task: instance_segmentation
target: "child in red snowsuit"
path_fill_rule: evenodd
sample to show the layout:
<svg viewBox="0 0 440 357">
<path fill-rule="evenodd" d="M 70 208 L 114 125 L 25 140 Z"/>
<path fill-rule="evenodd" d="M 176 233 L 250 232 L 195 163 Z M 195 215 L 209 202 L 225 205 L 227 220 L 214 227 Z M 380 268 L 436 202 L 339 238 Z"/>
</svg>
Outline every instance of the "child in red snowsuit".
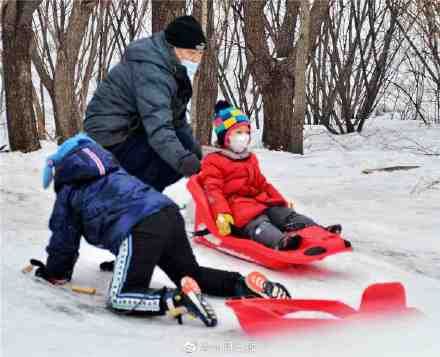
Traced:
<svg viewBox="0 0 440 357">
<path fill-rule="evenodd" d="M 227 101 L 219 101 L 215 107 L 216 117 L 213 124 L 218 139 L 216 151 L 207 155 L 202 162 L 202 169 L 200 174 L 200 181 L 205 192 L 220 234 L 225 235 L 231 234 L 245 236 L 276 250 L 290 250 L 298 248 L 301 238 L 292 232 L 317 224 L 312 219 L 296 212 L 285 198 L 265 178 L 260 170 L 257 157 L 247 149 L 250 142 L 250 123 L 248 117 L 238 109 L 233 107 Z M 327 228 L 335 233 L 340 233 L 341 225 L 335 225 Z"/>
</svg>

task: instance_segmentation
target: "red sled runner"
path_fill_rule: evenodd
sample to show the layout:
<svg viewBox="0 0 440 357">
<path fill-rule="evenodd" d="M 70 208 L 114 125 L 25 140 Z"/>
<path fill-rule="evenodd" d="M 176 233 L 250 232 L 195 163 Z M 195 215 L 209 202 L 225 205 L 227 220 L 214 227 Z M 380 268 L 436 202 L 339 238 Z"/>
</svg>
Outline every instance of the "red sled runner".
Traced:
<svg viewBox="0 0 440 357">
<path fill-rule="evenodd" d="M 283 331 L 302 330 L 344 323 L 361 319 L 375 319 L 391 315 L 422 316 L 417 309 L 407 307 L 405 290 L 402 284 L 394 282 L 394 283 L 373 284 L 364 290 L 359 311 L 342 302 L 334 300 L 310 300 L 288 299 L 264 299 L 260 298 L 244 299 L 228 299 L 225 304 L 230 307 L 236 315 L 243 330 L 250 335 L 262 335 L 275 334 Z M 329 314 L 330 318 L 311 318 L 285 317 L 288 313 L 318 312 Z"/>
<path fill-rule="evenodd" d="M 318 226 L 313 226 L 295 232 L 302 237 L 301 246 L 293 251 L 277 251 L 249 239 L 238 238 L 231 235 L 225 236 L 220 235 L 211 213 L 205 194 L 198 181 L 198 176 L 192 176 L 187 183 L 187 187 L 191 194 L 195 202 L 195 235 L 193 240 L 198 243 L 248 261 L 254 262 L 268 268 L 279 270 L 288 268 L 293 265 L 307 264 L 324 259 L 327 256 L 352 250 L 350 243 L 342 239 L 340 235 L 332 233 Z"/>
</svg>

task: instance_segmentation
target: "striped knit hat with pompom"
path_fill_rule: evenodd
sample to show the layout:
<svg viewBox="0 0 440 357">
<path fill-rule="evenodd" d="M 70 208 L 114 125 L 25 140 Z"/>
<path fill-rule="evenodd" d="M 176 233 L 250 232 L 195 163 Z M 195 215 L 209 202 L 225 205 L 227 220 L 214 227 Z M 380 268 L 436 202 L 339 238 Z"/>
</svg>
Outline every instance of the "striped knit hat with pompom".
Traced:
<svg viewBox="0 0 440 357">
<path fill-rule="evenodd" d="M 221 147 L 225 145 L 225 138 L 228 130 L 234 127 L 235 128 L 238 126 L 245 125 L 250 128 L 250 121 L 247 115 L 246 115 L 237 108 L 233 106 L 228 102 L 224 100 L 217 101 L 215 108 L 215 117 L 213 122 L 214 128 L 217 138 L 218 143 Z"/>
</svg>

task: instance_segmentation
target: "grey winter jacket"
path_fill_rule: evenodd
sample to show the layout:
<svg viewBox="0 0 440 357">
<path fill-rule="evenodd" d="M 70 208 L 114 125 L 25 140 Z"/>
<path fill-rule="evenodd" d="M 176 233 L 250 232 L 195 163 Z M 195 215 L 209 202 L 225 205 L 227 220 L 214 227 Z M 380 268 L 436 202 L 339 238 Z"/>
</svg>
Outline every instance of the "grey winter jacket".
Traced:
<svg viewBox="0 0 440 357">
<path fill-rule="evenodd" d="M 109 71 L 108 75 L 99 85 L 87 108 L 84 129 L 92 138 L 104 147 L 108 147 L 125 141 L 132 131 L 137 130 L 142 125 L 146 132 L 149 144 L 159 155 L 166 162 L 177 171 L 183 158 L 192 154 L 184 148 L 176 135 L 175 129 L 191 132 L 185 113 L 187 105 L 192 95 L 191 83 L 187 75 L 185 67 L 180 64 L 171 46 L 166 42 L 164 32 L 157 32 L 151 37 L 138 40 L 131 43 L 128 47 L 121 61 Z"/>
</svg>

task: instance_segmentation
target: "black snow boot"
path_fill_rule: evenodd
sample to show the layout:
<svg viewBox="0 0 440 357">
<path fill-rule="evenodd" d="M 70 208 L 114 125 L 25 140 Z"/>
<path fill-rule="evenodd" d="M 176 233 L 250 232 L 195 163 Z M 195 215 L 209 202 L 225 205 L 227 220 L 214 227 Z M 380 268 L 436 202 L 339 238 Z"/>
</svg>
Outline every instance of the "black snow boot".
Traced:
<svg viewBox="0 0 440 357">
<path fill-rule="evenodd" d="M 236 287 L 236 297 L 249 298 L 268 298 L 283 299 L 292 298 L 287 288 L 280 283 L 271 281 L 263 274 L 259 272 L 251 272 L 245 277 L 241 277 L 238 281 Z"/>
<path fill-rule="evenodd" d="M 285 251 L 295 250 L 299 248 L 301 244 L 302 240 L 302 238 L 298 235 L 293 232 L 288 232 L 290 233 L 285 234 L 284 238 L 279 242 L 277 247 L 275 248 L 276 250 Z"/>
<path fill-rule="evenodd" d="M 195 318 L 199 318 L 208 327 L 213 327 L 217 325 L 217 317 L 215 312 L 202 293 L 199 286 L 195 280 L 187 276 L 181 279 L 181 290 L 176 289 L 170 290 L 164 293 L 163 298 L 165 305 L 165 309 L 169 315 L 176 318 L 181 325 L 182 323 L 182 316 L 188 314 Z"/>
<path fill-rule="evenodd" d="M 332 225 L 325 227 L 326 230 L 330 232 L 338 235 L 342 233 L 342 226 L 339 224 L 335 224 L 333 225 Z"/>
</svg>

